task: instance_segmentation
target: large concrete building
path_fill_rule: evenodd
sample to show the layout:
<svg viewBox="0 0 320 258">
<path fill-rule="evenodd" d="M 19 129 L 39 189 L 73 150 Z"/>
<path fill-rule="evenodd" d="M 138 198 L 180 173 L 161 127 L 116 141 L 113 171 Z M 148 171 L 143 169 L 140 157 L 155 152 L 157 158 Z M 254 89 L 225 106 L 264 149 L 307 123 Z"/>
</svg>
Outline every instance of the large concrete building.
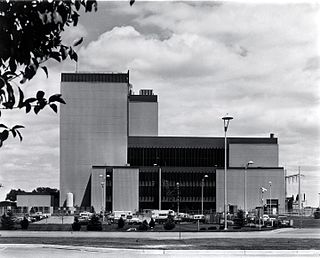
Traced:
<svg viewBox="0 0 320 258">
<path fill-rule="evenodd" d="M 74 205 L 80 207 L 94 207 L 96 211 L 105 210 L 126 210 L 137 211 L 145 209 L 172 208 L 176 210 L 178 202 L 181 211 L 200 210 L 202 199 L 204 204 L 204 210 L 222 211 L 224 203 L 224 137 L 170 137 L 158 136 L 158 99 L 152 90 L 140 90 L 139 95 L 133 95 L 130 83 L 129 73 L 63 73 L 61 79 L 61 91 L 67 104 L 61 106 L 60 119 L 60 206 L 66 205 L 67 196 L 72 195 Z M 252 209 L 262 205 L 271 204 L 272 208 L 285 210 L 284 170 L 278 165 L 278 140 L 271 134 L 268 138 L 228 138 L 227 145 L 228 181 L 227 179 L 228 204 L 233 207 Z M 245 165 L 251 160 L 255 162 L 245 170 Z M 270 190 L 262 196 L 262 187 Z"/>
</svg>

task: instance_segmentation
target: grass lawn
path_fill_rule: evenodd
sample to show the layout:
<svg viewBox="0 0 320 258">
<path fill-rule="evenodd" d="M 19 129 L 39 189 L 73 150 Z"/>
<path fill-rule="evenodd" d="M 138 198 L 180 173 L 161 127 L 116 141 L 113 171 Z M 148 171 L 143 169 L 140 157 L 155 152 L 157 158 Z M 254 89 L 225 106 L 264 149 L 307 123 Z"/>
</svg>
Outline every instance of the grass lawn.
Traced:
<svg viewBox="0 0 320 258">
<path fill-rule="evenodd" d="M 140 239 L 130 238 L 132 239 L 124 239 L 118 238 L 116 239 L 108 238 L 38 238 L 30 237 L 32 238 L 0 238 L 0 244 L 40 244 L 63 245 L 112 248 L 139 248 L 154 249 L 152 248 L 161 249 L 185 249 L 192 250 L 196 249 L 211 250 L 308 250 L 313 249 L 320 250 L 320 239 L 261 239 L 230 239 L 226 238 L 210 239 L 196 239 L 174 240 L 162 240 Z"/>
</svg>

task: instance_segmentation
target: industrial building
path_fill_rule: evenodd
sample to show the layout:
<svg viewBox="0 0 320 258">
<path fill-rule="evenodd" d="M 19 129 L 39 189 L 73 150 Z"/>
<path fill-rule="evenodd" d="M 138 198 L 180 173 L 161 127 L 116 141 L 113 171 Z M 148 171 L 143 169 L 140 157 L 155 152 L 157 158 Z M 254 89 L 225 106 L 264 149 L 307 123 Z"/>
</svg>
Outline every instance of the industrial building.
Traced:
<svg viewBox="0 0 320 258">
<path fill-rule="evenodd" d="M 61 78 L 61 92 L 67 104 L 61 105 L 60 120 L 60 206 L 83 208 L 93 207 L 97 211 L 105 210 L 109 211 L 122 210 L 140 211 L 146 209 L 171 209 L 183 211 L 197 211 L 201 210 L 215 212 L 223 211 L 224 203 L 224 137 L 182 137 L 158 135 L 158 96 L 150 89 L 142 89 L 138 94 L 134 94 L 129 79 L 129 73 L 62 73 Z M 284 210 L 285 206 L 284 170 L 279 165 L 279 156 L 278 139 L 271 134 L 266 137 L 232 137 L 227 139 L 227 188 L 229 209 L 236 207 L 248 210 L 267 205 L 273 211 Z M 248 161 L 254 162 L 248 167 Z"/>
</svg>

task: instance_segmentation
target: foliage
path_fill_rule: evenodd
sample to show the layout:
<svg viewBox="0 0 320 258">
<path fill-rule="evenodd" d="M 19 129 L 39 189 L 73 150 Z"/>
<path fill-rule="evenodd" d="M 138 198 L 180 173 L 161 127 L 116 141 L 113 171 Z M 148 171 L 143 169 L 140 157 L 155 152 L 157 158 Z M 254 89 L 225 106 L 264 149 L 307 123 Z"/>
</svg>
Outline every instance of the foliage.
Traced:
<svg viewBox="0 0 320 258">
<path fill-rule="evenodd" d="M 54 60 L 60 62 L 69 58 L 77 62 L 78 57 L 73 48 L 82 43 L 83 38 L 76 40 L 73 46 L 68 46 L 62 43 L 61 34 L 65 27 L 70 25 L 77 26 L 79 17 L 78 11 L 83 7 L 87 13 L 97 9 L 97 2 L 94 0 L 54 1 L 44 0 L 37 1 L 0 1 L 0 111 L 1 118 L 1 110 L 24 109 L 28 114 L 32 109 L 36 115 L 45 107 L 48 106 L 55 112 L 57 112 L 57 103 L 65 103 L 60 94 L 56 94 L 49 97 L 45 97 L 45 93 L 41 90 L 37 92 L 35 97 L 25 98 L 22 86 L 26 81 L 30 81 L 36 74 L 40 67 L 44 72 L 48 78 L 48 69 L 44 64 L 49 60 Z M 11 128 L 3 124 L 0 124 L 0 148 L 11 132 L 13 137 L 18 136 L 22 141 L 22 136 L 19 130 L 25 127 L 21 125 L 16 125 Z"/>
<path fill-rule="evenodd" d="M 14 224 L 15 224 L 12 213 L 11 211 L 8 211 L 7 214 L 5 213 L 2 215 L 1 220 L 1 228 L 7 230 L 11 230 L 15 229 Z"/>
<path fill-rule="evenodd" d="M 95 210 L 93 206 L 91 206 L 90 211 L 90 213 L 95 213 Z"/>
<path fill-rule="evenodd" d="M 314 213 L 314 218 L 316 219 L 320 219 L 320 207 L 319 209 L 318 207 Z"/>
<path fill-rule="evenodd" d="M 118 221 L 118 228 L 120 229 L 124 227 L 125 223 L 122 217 L 120 217 Z"/>
<path fill-rule="evenodd" d="M 155 222 L 153 218 L 152 217 L 149 223 L 149 227 L 151 228 L 154 228 L 155 226 Z"/>
<path fill-rule="evenodd" d="M 74 221 L 72 225 L 72 230 L 75 231 L 80 231 L 81 229 L 81 225 L 77 216 L 76 218 L 75 216 Z"/>
<path fill-rule="evenodd" d="M 243 227 L 245 224 L 245 212 L 242 210 L 238 210 L 236 218 L 234 220 L 235 225 L 241 227 Z"/>
<path fill-rule="evenodd" d="M 145 219 L 142 224 L 139 225 L 138 230 L 141 231 L 147 231 L 149 227 L 148 224 L 148 223 Z"/>
<path fill-rule="evenodd" d="M 164 225 L 164 229 L 167 230 L 171 230 L 175 228 L 175 224 L 172 216 L 168 216 L 168 218 Z"/>
<path fill-rule="evenodd" d="M 95 214 L 90 218 L 92 219 L 88 222 L 87 229 L 89 231 L 102 231 L 102 224 L 99 219 L 99 217 Z"/>
<path fill-rule="evenodd" d="M 11 189 L 9 193 L 7 193 L 6 198 L 5 200 L 16 201 L 16 196 L 19 194 L 26 193 L 25 191 L 20 189 L 16 190 L 17 189 Z"/>
<path fill-rule="evenodd" d="M 45 187 L 38 187 L 35 189 L 31 191 L 34 193 L 40 193 L 51 194 L 55 194 L 59 192 L 59 190 L 55 188 Z"/>
<path fill-rule="evenodd" d="M 59 194 L 59 190 L 55 188 L 45 187 L 39 187 L 33 190 L 32 189 L 32 193 L 43 193 L 52 195 L 57 196 L 55 195 Z M 13 189 L 12 188 L 8 194 L 7 192 L 6 199 L 4 200 L 16 201 L 17 199 L 16 195 L 26 193 L 26 191 L 25 190 L 17 189 L 19 190 Z"/>
<path fill-rule="evenodd" d="M 20 224 L 22 229 L 28 229 L 29 223 L 28 219 L 25 217 L 24 216 L 23 220 L 21 220 Z"/>
</svg>

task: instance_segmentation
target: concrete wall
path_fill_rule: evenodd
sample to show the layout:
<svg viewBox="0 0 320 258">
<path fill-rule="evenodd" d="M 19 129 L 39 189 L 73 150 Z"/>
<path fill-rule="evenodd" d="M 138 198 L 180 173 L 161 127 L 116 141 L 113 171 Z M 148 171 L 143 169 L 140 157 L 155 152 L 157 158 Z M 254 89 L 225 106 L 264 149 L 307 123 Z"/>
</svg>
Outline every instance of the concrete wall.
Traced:
<svg viewBox="0 0 320 258">
<path fill-rule="evenodd" d="M 139 211 L 139 168 L 133 168 L 127 167 L 129 168 L 114 168 L 113 171 L 113 184 L 112 182 L 113 187 L 112 200 L 113 206 L 112 211 L 130 211 L 134 212 Z"/>
<path fill-rule="evenodd" d="M 127 100 L 128 94 L 128 83 L 89 82 L 61 82 L 61 92 L 67 104 L 61 105 L 60 116 L 60 204 L 61 207 L 66 199 L 66 195 L 69 191 L 74 194 L 74 205 L 81 206 L 85 191 L 90 177 L 92 165 L 107 165 L 114 166 L 119 165 L 124 166 L 127 161 L 127 128 L 128 104 Z"/>
<path fill-rule="evenodd" d="M 129 136 L 158 136 L 158 102 L 129 102 Z"/>
<path fill-rule="evenodd" d="M 92 169 L 91 184 L 91 206 L 93 206 L 96 212 L 100 212 L 102 209 L 102 207 L 105 208 L 105 204 L 102 203 L 103 198 L 106 198 L 102 196 L 103 192 L 105 193 L 105 191 L 106 183 L 105 185 L 106 169 L 104 168 L 94 168 L 96 169 Z M 104 182 L 104 186 L 102 190 L 101 182 Z M 102 175 L 102 177 L 99 176 Z"/>
<path fill-rule="evenodd" d="M 278 144 L 229 144 L 229 167 L 243 167 L 250 161 L 254 161 L 254 163 L 251 167 L 279 167 L 278 156 L 279 158 L 278 149 Z"/>
<path fill-rule="evenodd" d="M 247 170 L 247 210 L 253 209 L 258 206 L 261 206 L 261 202 L 260 187 L 267 188 L 268 191 L 264 193 L 264 205 L 266 202 L 266 198 L 269 199 L 269 181 L 272 181 L 271 196 L 272 199 L 279 199 L 279 210 L 284 212 L 285 205 L 284 172 L 283 168 L 273 169 L 261 169 L 253 168 Z M 229 204 L 233 205 L 237 205 L 239 209 L 244 209 L 244 169 L 227 169 L 227 199 Z M 220 212 L 224 210 L 224 169 L 218 169 L 216 175 L 216 184 L 217 206 L 217 211 Z"/>
<path fill-rule="evenodd" d="M 51 199 L 51 195 L 17 195 L 17 207 L 48 207 L 52 206 Z"/>
</svg>

